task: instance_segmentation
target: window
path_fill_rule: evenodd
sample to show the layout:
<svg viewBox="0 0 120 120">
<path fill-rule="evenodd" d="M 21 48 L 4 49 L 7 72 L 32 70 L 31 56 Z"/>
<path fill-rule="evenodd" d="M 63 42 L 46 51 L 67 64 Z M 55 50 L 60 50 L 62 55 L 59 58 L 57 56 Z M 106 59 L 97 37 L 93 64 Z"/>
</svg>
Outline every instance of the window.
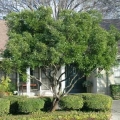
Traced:
<svg viewBox="0 0 120 120">
<path fill-rule="evenodd" d="M 41 89 L 44 90 L 49 90 L 50 88 L 50 81 L 49 80 L 41 70 L 41 72 L 42 84 L 45 84 L 41 86 Z M 49 69 L 48 70 L 49 72 Z"/>
<path fill-rule="evenodd" d="M 39 82 L 33 78 L 32 80 L 31 78 L 31 90 L 35 90 L 39 89 Z M 37 79 L 39 79 L 39 68 L 35 68 L 33 71 L 32 69 L 30 74 L 32 75 Z"/>
</svg>

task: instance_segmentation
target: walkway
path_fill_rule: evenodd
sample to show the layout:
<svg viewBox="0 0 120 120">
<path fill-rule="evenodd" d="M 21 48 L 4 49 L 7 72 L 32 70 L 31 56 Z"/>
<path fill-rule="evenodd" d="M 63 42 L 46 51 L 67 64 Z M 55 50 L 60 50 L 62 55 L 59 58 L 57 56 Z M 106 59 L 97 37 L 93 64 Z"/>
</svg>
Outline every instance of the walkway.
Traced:
<svg viewBox="0 0 120 120">
<path fill-rule="evenodd" d="M 112 115 L 111 120 L 120 120 L 120 100 L 113 100 L 112 111 Z"/>
</svg>

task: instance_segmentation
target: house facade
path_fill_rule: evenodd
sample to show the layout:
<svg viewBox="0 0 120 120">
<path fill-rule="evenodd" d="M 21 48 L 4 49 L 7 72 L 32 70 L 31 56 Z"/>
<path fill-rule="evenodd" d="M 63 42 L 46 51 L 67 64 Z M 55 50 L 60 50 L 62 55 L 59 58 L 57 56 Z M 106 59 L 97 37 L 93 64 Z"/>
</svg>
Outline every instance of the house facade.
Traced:
<svg viewBox="0 0 120 120">
<path fill-rule="evenodd" d="M 42 71 L 39 67 L 32 70 L 28 67 L 29 68 L 26 68 L 27 79 L 26 82 L 21 81 L 21 79 L 18 73 L 12 73 L 10 74 L 10 78 L 14 86 L 16 86 L 16 91 L 18 95 L 36 96 L 51 96 L 52 94 L 51 88 L 50 87 L 50 83 Z M 118 66 L 111 68 L 110 73 L 111 74 L 106 73 L 103 69 L 101 72 L 101 77 L 96 76 L 96 75 L 99 71 L 99 69 L 98 69 L 92 73 L 91 74 L 88 78 L 85 77 L 81 80 L 77 82 L 77 83 L 74 87 L 70 92 L 71 93 L 80 93 L 87 92 L 96 93 L 100 93 L 110 95 L 110 91 L 109 88 L 110 84 L 119 84 L 120 82 L 120 66 Z M 5 25 L 5 21 L 1 20 L 0 21 L 0 49 L 3 50 L 4 50 L 8 39 L 7 32 L 7 26 Z M 116 19 L 112 19 L 114 20 L 103 20 L 102 25 L 105 29 L 109 29 L 109 28 L 111 24 L 115 25 L 119 30 L 120 26 L 120 20 Z M 67 74 L 68 74 L 70 68 L 69 67 L 61 66 L 61 67 L 58 73 L 58 76 L 66 70 L 67 70 Z M 87 88 L 83 86 L 83 82 L 85 81 L 89 81 L 93 84 L 91 86 L 87 87 Z M 62 82 L 62 90 L 64 89 L 67 84 L 66 82 Z M 4 74 L 3 71 L 0 70 L 0 78 L 5 75 Z M 61 81 L 62 80 L 66 78 L 66 74 L 61 77 Z M 37 79 L 36 81 L 33 77 L 33 79 L 30 78 L 31 75 L 36 77 Z M 76 70 L 74 67 L 72 67 L 73 71 L 73 75 Z M 118 54 L 117 58 L 119 62 L 119 58 L 120 60 L 119 54 Z M 0 57 L 0 61 L 2 61 L 3 58 Z M 42 82 L 43 84 L 40 83 Z"/>
<path fill-rule="evenodd" d="M 118 56 L 117 54 L 116 58 L 118 62 L 118 65 L 112 67 L 108 73 L 104 70 L 103 69 L 100 73 L 100 77 L 96 76 L 96 75 L 99 71 L 99 69 L 98 69 L 92 73 L 91 74 L 87 79 L 88 80 L 93 81 L 93 86 L 91 88 L 90 92 L 95 93 L 99 93 L 104 94 L 111 95 L 110 90 L 110 85 L 113 84 L 120 84 L 120 41 L 118 41 Z M 101 24 L 101 25 L 104 29 L 109 30 L 111 25 L 115 26 L 119 31 L 120 29 L 120 19 L 103 19 L 102 23 Z"/>
</svg>

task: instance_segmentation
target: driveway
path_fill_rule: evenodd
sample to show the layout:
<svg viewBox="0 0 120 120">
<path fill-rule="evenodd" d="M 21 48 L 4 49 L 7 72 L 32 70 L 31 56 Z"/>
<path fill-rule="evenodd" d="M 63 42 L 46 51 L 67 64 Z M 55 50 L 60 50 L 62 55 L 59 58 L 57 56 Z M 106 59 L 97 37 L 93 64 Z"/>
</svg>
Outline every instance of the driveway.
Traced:
<svg viewBox="0 0 120 120">
<path fill-rule="evenodd" d="M 120 100 L 113 100 L 112 111 L 112 115 L 111 120 L 120 120 Z"/>
</svg>

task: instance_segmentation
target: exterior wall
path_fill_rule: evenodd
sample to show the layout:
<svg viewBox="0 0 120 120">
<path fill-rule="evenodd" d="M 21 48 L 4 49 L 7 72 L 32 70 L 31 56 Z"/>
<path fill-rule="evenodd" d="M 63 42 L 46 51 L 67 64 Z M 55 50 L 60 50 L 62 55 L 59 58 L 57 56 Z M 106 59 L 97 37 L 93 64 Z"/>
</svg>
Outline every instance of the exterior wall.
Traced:
<svg viewBox="0 0 120 120">
<path fill-rule="evenodd" d="M 100 77 L 97 77 L 97 93 L 106 94 L 107 94 L 108 90 L 108 83 L 106 73 L 103 69 L 100 74 Z"/>
<path fill-rule="evenodd" d="M 93 85 L 91 89 L 91 93 L 97 93 L 110 95 L 110 84 L 115 84 L 115 79 L 113 73 L 113 69 L 110 70 L 108 74 L 107 74 L 105 70 L 103 70 L 100 72 L 100 76 L 99 77 L 97 76 L 98 70 L 98 69 L 90 75 L 87 79 L 88 80 L 92 81 L 93 83 Z"/>
</svg>

